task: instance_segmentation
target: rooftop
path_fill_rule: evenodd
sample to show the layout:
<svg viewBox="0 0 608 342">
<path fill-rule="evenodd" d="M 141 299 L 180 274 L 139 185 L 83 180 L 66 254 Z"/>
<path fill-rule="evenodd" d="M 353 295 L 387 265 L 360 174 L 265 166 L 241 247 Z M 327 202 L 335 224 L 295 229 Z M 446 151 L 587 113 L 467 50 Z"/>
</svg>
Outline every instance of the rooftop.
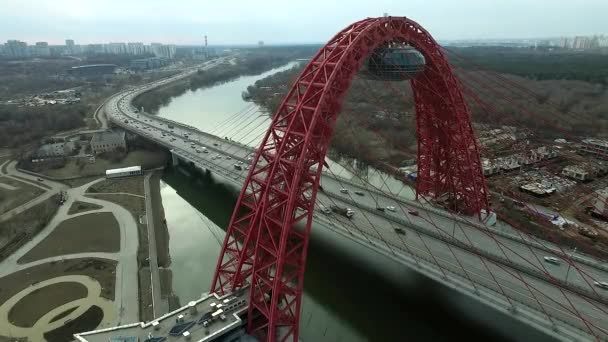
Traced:
<svg viewBox="0 0 608 342">
<path fill-rule="evenodd" d="M 248 288 L 244 288 L 234 293 L 221 297 L 216 294 L 205 294 L 201 299 L 191 302 L 187 305 L 147 323 L 140 322 L 116 327 L 81 333 L 75 335 L 76 340 L 82 342 L 137 341 L 196 341 L 200 342 L 213 341 L 222 336 L 237 329 L 246 323 L 238 315 L 247 312 Z"/>
<path fill-rule="evenodd" d="M 91 143 L 119 143 L 124 141 L 125 137 L 125 132 L 123 131 L 114 131 L 108 130 L 110 131 L 105 131 L 99 132 L 94 134 L 91 140 Z"/>
<path fill-rule="evenodd" d="M 597 145 L 605 147 L 608 147 L 608 141 L 604 140 L 596 139 L 590 138 L 592 139 L 585 139 L 581 141 L 585 144 Z"/>
</svg>

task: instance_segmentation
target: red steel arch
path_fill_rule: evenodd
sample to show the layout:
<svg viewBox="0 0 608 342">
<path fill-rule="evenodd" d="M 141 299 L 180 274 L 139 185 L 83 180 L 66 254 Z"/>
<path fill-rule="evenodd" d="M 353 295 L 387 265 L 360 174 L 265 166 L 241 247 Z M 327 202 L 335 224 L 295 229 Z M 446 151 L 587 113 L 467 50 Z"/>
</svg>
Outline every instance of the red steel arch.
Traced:
<svg viewBox="0 0 608 342">
<path fill-rule="evenodd" d="M 308 63 L 280 106 L 257 152 L 232 216 L 213 280 L 212 291 L 223 295 L 250 283 L 249 331 L 269 341 L 297 341 L 302 288 L 308 242 L 315 200 L 324 160 L 340 107 L 352 80 L 366 58 L 380 45 L 389 41 L 407 42 L 423 54 L 426 60 L 426 69 L 411 80 L 416 105 L 418 142 L 418 165 L 417 196 L 439 197 L 445 194 L 458 199 L 462 209 L 478 213 L 483 209 L 488 209 L 487 192 L 479 155 L 469 118 L 469 112 L 451 68 L 439 46 L 427 31 L 415 22 L 405 17 L 367 18 L 350 25 L 333 37 Z M 304 225 L 301 230 L 294 227 L 299 223 Z"/>
</svg>

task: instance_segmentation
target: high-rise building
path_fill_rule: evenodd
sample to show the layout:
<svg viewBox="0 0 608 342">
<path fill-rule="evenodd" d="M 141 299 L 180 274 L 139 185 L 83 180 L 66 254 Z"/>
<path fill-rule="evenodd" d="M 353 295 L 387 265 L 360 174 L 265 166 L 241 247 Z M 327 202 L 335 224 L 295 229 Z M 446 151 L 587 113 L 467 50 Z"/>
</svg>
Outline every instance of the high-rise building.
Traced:
<svg viewBox="0 0 608 342">
<path fill-rule="evenodd" d="M 105 45 L 105 53 L 118 55 L 127 54 L 127 45 L 124 43 L 110 43 Z"/>
<path fill-rule="evenodd" d="M 26 43 L 16 40 L 8 40 L 5 44 L 5 54 L 10 57 L 15 58 L 22 58 L 29 57 L 29 51 Z"/>
<path fill-rule="evenodd" d="M 151 43 L 150 48 L 150 52 L 156 56 L 154 57 L 162 57 L 170 59 L 173 59 L 176 51 L 176 46 L 174 45 L 165 45 L 158 43 Z"/>
<path fill-rule="evenodd" d="M 102 44 L 88 44 L 87 47 L 86 52 L 89 54 L 100 54 L 104 53 L 104 48 Z"/>
<path fill-rule="evenodd" d="M 141 55 L 145 53 L 144 44 L 140 42 L 131 42 L 127 44 L 127 53 L 131 55 Z"/>
<path fill-rule="evenodd" d="M 70 39 L 66 39 L 65 42 L 66 50 L 64 51 L 68 54 L 72 54 L 76 53 L 75 48 L 75 44 L 74 40 Z"/>
<path fill-rule="evenodd" d="M 47 42 L 36 42 L 34 47 L 32 49 L 32 55 L 37 56 L 50 56 L 50 49 Z"/>
</svg>

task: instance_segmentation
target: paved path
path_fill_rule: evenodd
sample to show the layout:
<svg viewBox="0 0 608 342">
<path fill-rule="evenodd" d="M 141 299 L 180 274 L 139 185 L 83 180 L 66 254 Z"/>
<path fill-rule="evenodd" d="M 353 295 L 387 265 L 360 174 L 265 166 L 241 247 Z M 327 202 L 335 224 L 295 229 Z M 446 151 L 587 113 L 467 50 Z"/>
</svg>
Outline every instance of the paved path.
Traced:
<svg viewBox="0 0 608 342">
<path fill-rule="evenodd" d="M 26 288 L 12 297 L 0 306 L 0 331 L 3 336 L 26 337 L 31 341 L 44 341 L 43 333 L 55 329 L 61 326 L 69 319 L 74 319 L 78 317 L 93 305 L 100 307 L 105 314 L 99 327 L 107 327 L 111 325 L 115 319 L 112 310 L 112 302 L 99 296 L 102 290 L 99 282 L 87 276 L 79 275 L 67 275 L 46 280 Z M 66 283 L 69 282 L 76 282 L 83 285 L 87 288 L 87 297 L 71 301 L 53 309 L 40 318 L 32 327 L 20 327 L 9 322 L 9 313 L 12 307 L 23 298 L 35 291 L 56 283 Z M 62 319 L 53 322 L 49 322 L 57 315 L 73 307 L 78 308 Z"/>
<path fill-rule="evenodd" d="M 149 246 L 149 261 L 151 281 L 153 316 L 158 317 L 169 312 L 168 301 L 162 299 L 160 281 L 158 262 L 156 238 L 155 233 L 153 210 L 150 187 L 150 179 L 154 172 L 146 174 L 144 182 L 146 212 L 147 230 Z"/>
<path fill-rule="evenodd" d="M 16 161 L 6 161 L 0 165 L 0 172 L 3 176 L 23 183 L 24 181 L 28 184 L 35 186 L 45 191 L 39 196 L 0 215 L 0 222 L 4 221 L 29 209 L 45 201 L 49 198 L 63 190 L 69 188 L 64 184 L 48 180 L 45 182 L 45 186 L 40 185 L 37 177 L 21 172 L 16 169 Z M 4 166 L 6 166 L 6 174 L 2 171 Z"/>
<path fill-rule="evenodd" d="M 106 308 L 106 312 L 111 319 L 107 325 L 117 325 L 139 321 L 138 267 L 137 263 L 138 235 L 137 225 L 135 219 L 131 213 L 119 205 L 100 199 L 86 197 L 85 192 L 92 185 L 105 179 L 100 178 L 79 187 L 67 190 L 68 198 L 65 204 L 61 206 L 56 214 L 45 228 L 31 240 L 6 259 L 0 263 L 0 277 L 38 265 L 53 261 L 84 258 L 103 258 L 117 261 L 116 271 L 115 294 L 114 306 Z M 49 236 L 60 223 L 67 219 L 88 214 L 103 212 L 111 212 L 115 217 L 119 225 L 120 233 L 120 253 L 84 253 L 70 254 L 58 256 L 23 264 L 18 261 L 44 239 Z M 87 202 L 98 205 L 102 208 L 81 213 L 71 214 L 66 213 L 75 201 Z M 0 325 L 0 331 L 5 331 Z M 41 339 L 30 339 L 36 341 Z"/>
</svg>

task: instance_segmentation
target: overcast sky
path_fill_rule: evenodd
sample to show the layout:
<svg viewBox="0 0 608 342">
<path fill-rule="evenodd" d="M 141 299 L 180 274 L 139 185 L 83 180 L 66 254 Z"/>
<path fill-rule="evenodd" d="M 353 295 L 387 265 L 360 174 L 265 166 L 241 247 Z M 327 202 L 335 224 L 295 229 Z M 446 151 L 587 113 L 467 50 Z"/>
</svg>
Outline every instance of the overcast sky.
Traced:
<svg viewBox="0 0 608 342">
<path fill-rule="evenodd" d="M 381 16 L 385 12 L 395 16 L 407 16 L 417 21 L 439 40 L 551 37 L 608 33 L 608 0 L 367 0 L 183 0 L 0 0 L 0 43 L 10 39 L 24 40 L 28 42 L 47 41 L 52 44 L 62 44 L 66 38 L 75 39 L 77 44 L 117 41 L 133 41 L 184 44 L 201 44 L 204 35 L 208 35 L 210 44 L 254 44 L 260 39 L 268 43 L 292 43 L 325 42 L 337 31 L 352 22 L 366 17 Z"/>
</svg>

